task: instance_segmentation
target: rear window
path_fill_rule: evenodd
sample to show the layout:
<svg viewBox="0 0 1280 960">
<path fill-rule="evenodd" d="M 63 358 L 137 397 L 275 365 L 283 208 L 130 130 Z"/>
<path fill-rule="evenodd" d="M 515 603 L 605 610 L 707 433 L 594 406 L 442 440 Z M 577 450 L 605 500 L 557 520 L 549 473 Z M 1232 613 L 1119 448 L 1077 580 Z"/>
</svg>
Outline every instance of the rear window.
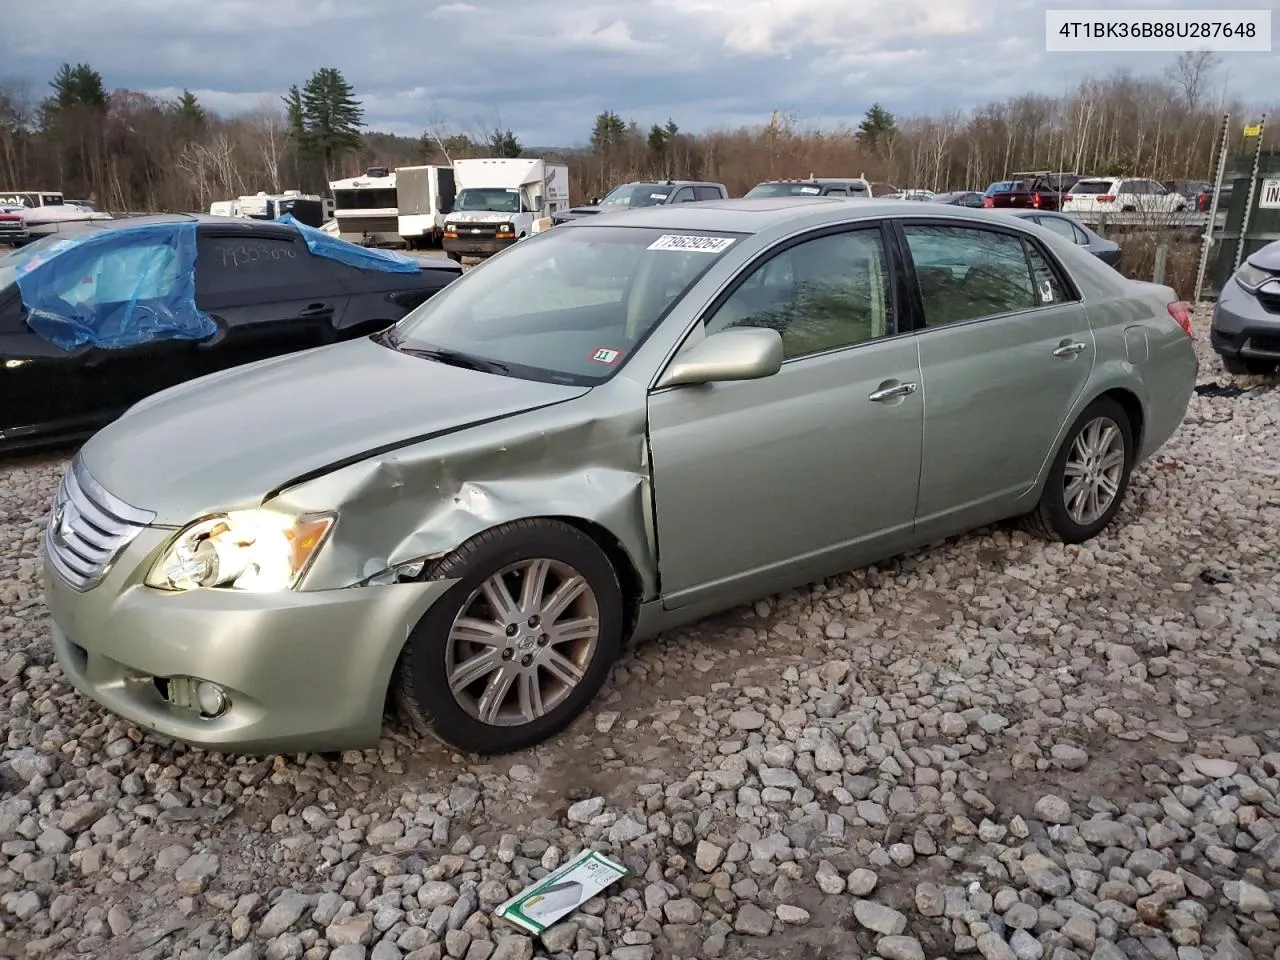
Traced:
<svg viewBox="0 0 1280 960">
<path fill-rule="evenodd" d="M 1083 180 L 1076 183 L 1071 189 L 1072 194 L 1091 194 L 1100 195 L 1108 193 L 1112 186 L 1113 181 Z"/>
<path fill-rule="evenodd" d="M 823 185 L 819 183 L 801 182 L 792 182 L 790 183 L 762 183 L 748 191 L 744 198 L 760 198 L 802 196 L 818 196 L 822 194 Z"/>
<path fill-rule="evenodd" d="M 1003 181 L 990 184 L 986 192 L 989 195 L 1000 193 L 1018 192 L 1023 189 L 1023 181 Z"/>
</svg>

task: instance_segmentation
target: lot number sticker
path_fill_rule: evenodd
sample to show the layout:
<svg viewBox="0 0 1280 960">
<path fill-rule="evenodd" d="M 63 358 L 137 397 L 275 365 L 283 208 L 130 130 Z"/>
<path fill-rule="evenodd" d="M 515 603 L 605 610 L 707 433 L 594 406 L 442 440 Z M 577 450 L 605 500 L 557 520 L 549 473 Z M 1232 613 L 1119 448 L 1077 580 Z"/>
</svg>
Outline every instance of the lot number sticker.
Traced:
<svg viewBox="0 0 1280 960">
<path fill-rule="evenodd" d="M 594 361 L 606 364 L 613 364 L 619 356 L 619 351 L 606 348 L 600 348 L 591 356 Z"/>
<path fill-rule="evenodd" d="M 663 235 L 649 245 L 648 250 L 668 250 L 686 252 L 692 252 L 721 253 L 735 242 L 734 238 L 712 237 L 689 235 Z"/>
</svg>

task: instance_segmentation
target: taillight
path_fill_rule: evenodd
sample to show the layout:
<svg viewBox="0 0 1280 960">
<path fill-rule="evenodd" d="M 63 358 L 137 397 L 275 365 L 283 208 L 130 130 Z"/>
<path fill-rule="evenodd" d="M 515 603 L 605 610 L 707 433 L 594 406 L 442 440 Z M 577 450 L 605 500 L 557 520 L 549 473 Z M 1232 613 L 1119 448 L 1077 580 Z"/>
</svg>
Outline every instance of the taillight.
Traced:
<svg viewBox="0 0 1280 960">
<path fill-rule="evenodd" d="M 1073 200 L 1073 194 L 1066 194 L 1063 198 L 1064 203 L 1069 202 Z"/>
<path fill-rule="evenodd" d="M 1192 326 L 1190 314 L 1186 304 L 1180 301 L 1175 301 L 1167 305 L 1167 309 L 1170 315 L 1186 333 L 1190 337 L 1194 338 L 1194 331 Z"/>
<path fill-rule="evenodd" d="M 1114 195 L 1101 195 L 1096 198 L 1098 202 L 1107 203 L 1115 202 L 1116 198 Z"/>
<path fill-rule="evenodd" d="M 985 208 L 992 208 L 995 206 L 994 199 L 990 197 L 984 196 L 982 199 L 982 206 Z"/>
<path fill-rule="evenodd" d="M 1041 207 L 1042 203 L 1042 198 L 1040 194 L 1033 195 L 1032 206 L 1037 209 Z"/>
</svg>

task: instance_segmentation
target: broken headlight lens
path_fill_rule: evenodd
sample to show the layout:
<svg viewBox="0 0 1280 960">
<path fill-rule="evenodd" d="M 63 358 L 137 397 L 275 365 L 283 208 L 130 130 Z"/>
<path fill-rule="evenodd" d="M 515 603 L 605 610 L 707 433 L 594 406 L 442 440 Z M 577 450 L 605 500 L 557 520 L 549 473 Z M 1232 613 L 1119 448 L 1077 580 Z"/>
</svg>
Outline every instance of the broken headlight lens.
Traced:
<svg viewBox="0 0 1280 960">
<path fill-rule="evenodd" d="M 275 511 L 260 509 L 232 512 L 199 520 L 187 526 L 172 540 L 146 577 L 146 585 L 161 589 L 182 591 L 205 587 L 221 587 L 257 592 L 283 591 L 294 588 L 327 538 L 337 518 L 335 514 L 315 514 L 299 517 Z"/>
<path fill-rule="evenodd" d="M 1246 262 L 1239 269 L 1235 275 L 1236 281 L 1247 290 L 1253 292 L 1270 280 L 1276 279 L 1277 275 L 1271 271 L 1265 270 Z"/>
</svg>

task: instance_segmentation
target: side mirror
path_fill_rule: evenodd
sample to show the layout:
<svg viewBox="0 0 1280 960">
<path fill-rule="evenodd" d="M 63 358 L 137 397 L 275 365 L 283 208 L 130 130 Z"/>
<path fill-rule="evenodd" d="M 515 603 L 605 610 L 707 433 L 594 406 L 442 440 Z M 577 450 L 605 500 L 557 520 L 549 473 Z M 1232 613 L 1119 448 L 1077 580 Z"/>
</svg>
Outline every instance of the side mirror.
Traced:
<svg viewBox="0 0 1280 960">
<path fill-rule="evenodd" d="M 657 388 L 673 386 L 758 379 L 774 375 L 779 371 L 784 357 L 782 338 L 777 331 L 769 328 L 742 327 L 725 330 L 711 335 L 677 355 L 658 382 Z"/>
</svg>

